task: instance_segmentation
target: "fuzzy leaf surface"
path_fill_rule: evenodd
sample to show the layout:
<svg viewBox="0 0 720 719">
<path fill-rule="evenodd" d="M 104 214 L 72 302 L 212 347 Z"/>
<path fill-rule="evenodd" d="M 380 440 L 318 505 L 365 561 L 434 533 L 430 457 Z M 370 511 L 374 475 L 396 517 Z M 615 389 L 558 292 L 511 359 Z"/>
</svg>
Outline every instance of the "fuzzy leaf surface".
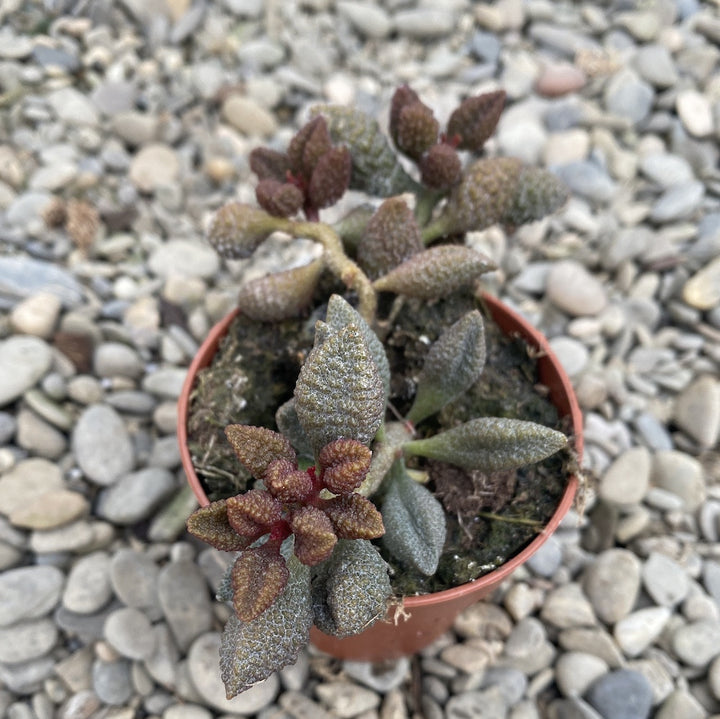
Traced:
<svg viewBox="0 0 720 719">
<path fill-rule="evenodd" d="M 389 486 L 383 501 L 381 510 L 386 530 L 383 542 L 392 555 L 405 564 L 415 568 L 430 577 L 436 571 L 446 536 L 446 527 L 444 510 L 438 501 L 427 488 L 410 478 L 402 461 L 397 461 L 393 467 L 388 482 Z"/>
<path fill-rule="evenodd" d="M 339 637 L 353 636 L 385 616 L 388 601 L 392 593 L 386 564 L 374 546 L 366 540 L 341 540 L 337 544 L 330 558 L 315 569 L 312 581 L 312 602 L 315 625 L 327 634 Z"/>
<path fill-rule="evenodd" d="M 357 493 L 352 493 L 347 495 L 335 497 L 323 502 L 322 509 L 331 521 L 337 536 L 342 539 L 374 539 L 383 535 L 385 531 L 382 516 L 372 501 Z"/>
<path fill-rule="evenodd" d="M 309 457 L 313 457 L 313 452 L 311 444 L 301 424 L 297 415 L 296 405 L 294 397 L 281 405 L 276 411 L 275 418 L 276 423 L 281 434 L 289 440 L 300 456 Z"/>
<path fill-rule="evenodd" d="M 531 166 L 524 166 L 518 176 L 517 185 L 513 199 L 503 218 L 504 222 L 515 225 L 519 225 L 539 219 L 558 210 L 568 200 L 569 192 L 567 186 L 554 174 L 543 169 Z"/>
<path fill-rule="evenodd" d="M 390 379 L 390 368 L 383 344 L 362 316 L 340 295 L 334 294 L 329 298 L 326 322 L 332 329 L 339 330 L 345 326 L 352 324 L 358 327 L 375 364 L 383 384 L 386 399 L 389 395 Z"/>
<path fill-rule="evenodd" d="M 403 450 L 408 454 L 418 455 L 447 462 L 468 469 L 478 469 L 488 473 L 511 469 L 540 461 L 567 446 L 567 437 L 562 433 L 539 424 L 515 419 L 484 417 L 477 418 L 453 428 L 424 439 L 414 440 L 404 445 Z"/>
<path fill-rule="evenodd" d="M 353 160 L 350 188 L 361 190 L 376 197 L 388 197 L 418 188 L 416 182 L 406 173 L 389 144 L 378 123 L 371 117 L 352 107 L 323 105 L 313 108 L 313 113 L 322 115 L 326 118 L 333 143 L 342 144 L 348 147 Z"/>
<path fill-rule="evenodd" d="M 296 468 L 294 464 L 285 459 L 278 459 L 269 464 L 264 477 L 265 486 L 272 496 L 283 502 L 296 502 L 305 500 L 311 492 L 313 488 L 312 480 L 307 473 Z"/>
<path fill-rule="evenodd" d="M 271 605 L 283 591 L 289 579 L 289 572 L 285 560 L 278 551 L 264 545 L 241 552 L 236 559 L 231 574 L 231 579 L 233 594 L 233 607 L 239 619 L 248 623 L 255 619 Z"/>
<path fill-rule="evenodd" d="M 282 514 L 282 504 L 265 490 L 257 489 L 252 489 L 242 494 L 236 495 L 227 499 L 227 516 L 230 524 L 237 533 L 255 539 L 265 534 L 273 523 L 280 521 Z"/>
<path fill-rule="evenodd" d="M 287 561 L 289 579 L 284 591 L 268 609 L 251 622 L 242 622 L 233 614 L 226 625 L 222 637 L 220 653 L 221 676 L 225 685 L 227 697 L 231 698 L 266 678 L 274 672 L 296 661 L 298 653 L 309 642 L 309 630 L 313 620 L 312 605 L 310 595 L 310 570 L 291 555 Z"/>
<path fill-rule="evenodd" d="M 273 232 L 277 229 L 277 223 L 275 218 L 260 208 L 237 202 L 230 202 L 219 209 L 215 214 L 207 234 L 207 240 L 211 245 L 222 257 L 230 259 L 242 259 L 250 257 L 258 246 Z"/>
<path fill-rule="evenodd" d="M 267 428 L 238 424 L 226 426 L 225 433 L 240 461 L 255 478 L 261 479 L 264 475 L 268 465 L 275 459 L 286 459 L 292 462 L 296 461 L 295 452 L 287 438 L 282 435 Z"/>
<path fill-rule="evenodd" d="M 447 132 L 449 137 L 458 136 L 460 140 L 459 149 L 469 150 L 477 152 L 481 149 L 487 139 L 492 135 L 499 120 L 505 105 L 506 95 L 505 91 L 499 90 L 468 98 L 452 113 L 448 121 Z"/>
<path fill-rule="evenodd" d="M 295 542 L 294 553 L 303 564 L 313 566 L 325 560 L 331 554 L 338 539 L 330 519 L 321 509 L 311 506 L 305 506 L 296 511 L 293 515 L 290 524 L 292 531 L 295 536 Z"/>
<path fill-rule="evenodd" d="M 412 423 L 417 423 L 439 410 L 474 384 L 482 372 L 485 361 L 485 337 L 482 316 L 475 310 L 468 313 L 446 330 L 431 347 L 424 361 L 423 368 L 419 376 L 416 396 L 407 417 Z"/>
<path fill-rule="evenodd" d="M 323 481 L 327 489 L 336 494 L 347 494 L 354 491 L 364 480 L 370 465 L 372 454 L 369 448 L 354 439 L 341 438 L 327 445 L 320 451 L 318 459 L 323 472 Z"/>
<path fill-rule="evenodd" d="M 313 348 L 301 370 L 295 389 L 296 408 L 299 419 L 317 455 L 324 446 L 339 438 L 355 439 L 364 444 L 369 444 L 381 423 L 385 409 L 385 401 L 383 383 L 358 325 L 351 324 L 338 331 L 331 331 L 326 340 L 320 345 Z"/>
<path fill-rule="evenodd" d="M 187 519 L 187 529 L 189 533 L 205 542 L 222 551 L 238 551 L 247 547 L 252 540 L 237 534 L 230 524 L 227 514 L 227 505 L 226 500 L 222 499 L 195 510 Z"/>
<path fill-rule="evenodd" d="M 391 292 L 421 299 L 432 299 L 445 296 L 470 284 L 481 274 L 497 268 L 487 256 L 462 245 L 441 245 L 427 250 L 410 258 L 373 283 L 376 290 Z"/>
</svg>

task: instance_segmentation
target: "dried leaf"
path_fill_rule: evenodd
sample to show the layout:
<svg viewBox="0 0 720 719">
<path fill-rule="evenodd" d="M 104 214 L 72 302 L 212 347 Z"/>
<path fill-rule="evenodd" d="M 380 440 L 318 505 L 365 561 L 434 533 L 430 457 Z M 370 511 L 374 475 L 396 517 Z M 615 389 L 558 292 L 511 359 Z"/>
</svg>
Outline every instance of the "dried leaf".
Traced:
<svg viewBox="0 0 720 719">
<path fill-rule="evenodd" d="M 324 501 L 321 507 L 331 521 L 337 536 L 342 539 L 375 539 L 383 535 L 385 530 L 382 516 L 372 501 L 357 493 L 351 493 Z"/>
<path fill-rule="evenodd" d="M 266 545 L 246 550 L 239 554 L 234 563 L 231 576 L 233 595 L 233 607 L 238 618 L 246 623 L 256 618 L 271 606 L 287 585 L 289 573 L 285 560 L 275 548 Z"/>
<path fill-rule="evenodd" d="M 416 396 L 406 419 L 416 424 L 437 411 L 471 387 L 481 374 L 485 363 L 485 338 L 482 318 L 478 310 L 468 313 L 446 330 L 431 347 L 424 361 L 423 368 L 419 375 Z"/>
<path fill-rule="evenodd" d="M 384 276 L 376 280 L 373 284 L 376 290 L 392 292 L 422 299 L 432 299 L 445 296 L 471 284 L 480 274 L 496 269 L 494 263 L 486 256 L 462 245 L 441 245 L 427 250 L 410 258 Z"/>
<path fill-rule="evenodd" d="M 240 424 L 233 424 L 225 427 L 225 433 L 236 454 L 241 462 L 255 478 L 262 479 L 269 464 L 276 459 L 286 459 L 294 463 L 296 462 L 296 455 L 288 439 L 282 435 L 267 428 Z"/>
<path fill-rule="evenodd" d="M 445 515 L 442 506 L 427 488 L 411 479 L 405 469 L 404 463 L 400 460 L 394 464 L 388 479 L 388 488 L 382 503 L 381 511 L 386 530 L 382 540 L 389 552 L 400 561 L 429 576 L 435 573 L 444 544 L 446 535 Z"/>
<path fill-rule="evenodd" d="M 333 524 L 329 518 L 321 509 L 311 506 L 305 506 L 296 511 L 292 516 L 290 524 L 292 532 L 295 536 L 294 553 L 304 565 L 313 566 L 327 559 L 332 552 L 338 538 L 333 528 Z"/>
<path fill-rule="evenodd" d="M 567 437 L 562 433 L 536 423 L 513 419 L 484 417 L 475 419 L 430 437 L 409 442 L 402 447 L 407 454 L 418 455 L 447 462 L 468 469 L 478 469 L 488 473 L 510 469 L 537 462 L 555 453 L 567 445 Z"/>
<path fill-rule="evenodd" d="M 228 521 L 227 513 L 226 500 L 222 499 L 209 504 L 196 510 L 187 518 L 187 529 L 190 534 L 208 543 L 220 551 L 226 551 L 230 552 L 242 550 L 248 546 L 252 540 L 247 537 L 237 534 Z"/>
</svg>

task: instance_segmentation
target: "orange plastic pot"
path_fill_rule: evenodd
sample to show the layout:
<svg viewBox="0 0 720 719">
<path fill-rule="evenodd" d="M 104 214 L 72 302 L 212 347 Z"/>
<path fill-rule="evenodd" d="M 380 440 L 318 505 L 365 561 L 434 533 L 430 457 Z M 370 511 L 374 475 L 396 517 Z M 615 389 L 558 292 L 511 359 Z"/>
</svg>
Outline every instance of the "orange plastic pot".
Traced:
<svg viewBox="0 0 720 719">
<path fill-rule="evenodd" d="M 338 658 L 365 661 L 380 661 L 413 654 L 424 648 L 450 628 L 458 613 L 491 593 L 516 569 L 528 560 L 544 543 L 557 528 L 572 504 L 578 485 L 578 477 L 571 475 L 556 510 L 546 526 L 526 547 L 497 569 L 472 582 L 450 589 L 430 594 L 404 598 L 402 612 L 391 609 L 385 622 L 379 622 L 358 635 L 342 639 L 326 635 L 313 626 L 310 637 L 316 647 Z M 570 381 L 544 336 L 522 317 L 492 296 L 483 294 L 483 299 L 494 320 L 505 334 L 520 336 L 531 347 L 536 350 L 540 382 L 548 388 L 549 397 L 561 416 L 569 418 L 578 462 L 583 457 L 582 414 Z M 190 394 L 198 371 L 210 364 L 221 340 L 236 315 L 236 310 L 214 326 L 190 366 L 178 405 L 178 433 L 182 462 L 190 485 L 201 506 L 208 505 L 209 501 L 192 464 L 187 442 L 187 423 Z"/>
</svg>

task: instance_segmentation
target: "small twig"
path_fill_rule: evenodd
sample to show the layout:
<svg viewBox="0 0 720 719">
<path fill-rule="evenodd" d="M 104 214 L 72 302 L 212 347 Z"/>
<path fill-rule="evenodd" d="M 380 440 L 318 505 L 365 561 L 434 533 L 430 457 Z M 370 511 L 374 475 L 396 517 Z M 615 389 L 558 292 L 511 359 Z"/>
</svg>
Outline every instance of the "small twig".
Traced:
<svg viewBox="0 0 720 719">
<path fill-rule="evenodd" d="M 519 517 L 514 517 L 504 516 L 488 512 L 478 512 L 477 516 L 485 519 L 529 526 L 533 527 L 539 531 L 544 527 L 544 523 L 540 521 Z"/>
</svg>

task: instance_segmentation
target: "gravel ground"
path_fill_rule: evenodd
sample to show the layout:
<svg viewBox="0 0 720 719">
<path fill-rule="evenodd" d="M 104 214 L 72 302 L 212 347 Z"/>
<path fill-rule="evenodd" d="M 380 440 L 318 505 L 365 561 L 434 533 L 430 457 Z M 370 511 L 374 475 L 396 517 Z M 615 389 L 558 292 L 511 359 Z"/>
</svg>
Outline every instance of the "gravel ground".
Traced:
<svg viewBox="0 0 720 719">
<path fill-rule="evenodd" d="M 720 10 L 717 1 L 665 0 L 595 2 L 428 0 L 222 0 L 4 0 L 0 5 L 0 691 L 0 715 L 13 719 L 203 719 L 256 714 L 263 719 L 349 718 L 688 719 L 720 715 L 720 132 Z M 462 96 L 502 86 L 511 101 L 489 149 L 553 168 L 573 189 L 573 198 L 558 215 L 510 235 L 496 227 L 470 237 L 501 266 L 487 284 L 544 329 L 575 383 L 585 415 L 588 489 L 583 512 L 573 512 L 541 552 L 490 601 L 473 606 L 422 656 L 382 666 L 333 661 L 310 650 L 296 665 L 228 703 L 217 678 L 218 631 L 226 611 L 211 598 L 220 570 L 217 554 L 187 539 L 183 520 L 195 506 L 180 466 L 175 434 L 175 405 L 187 366 L 209 327 L 233 305 L 237 279 L 300 260 L 297 248 L 276 243 L 249 262 L 221 263 L 201 238 L 212 212 L 229 197 L 253 198 L 247 152 L 259 142 L 282 146 L 315 101 L 351 102 L 384 119 L 393 87 L 408 81 L 444 120 Z"/>
</svg>

